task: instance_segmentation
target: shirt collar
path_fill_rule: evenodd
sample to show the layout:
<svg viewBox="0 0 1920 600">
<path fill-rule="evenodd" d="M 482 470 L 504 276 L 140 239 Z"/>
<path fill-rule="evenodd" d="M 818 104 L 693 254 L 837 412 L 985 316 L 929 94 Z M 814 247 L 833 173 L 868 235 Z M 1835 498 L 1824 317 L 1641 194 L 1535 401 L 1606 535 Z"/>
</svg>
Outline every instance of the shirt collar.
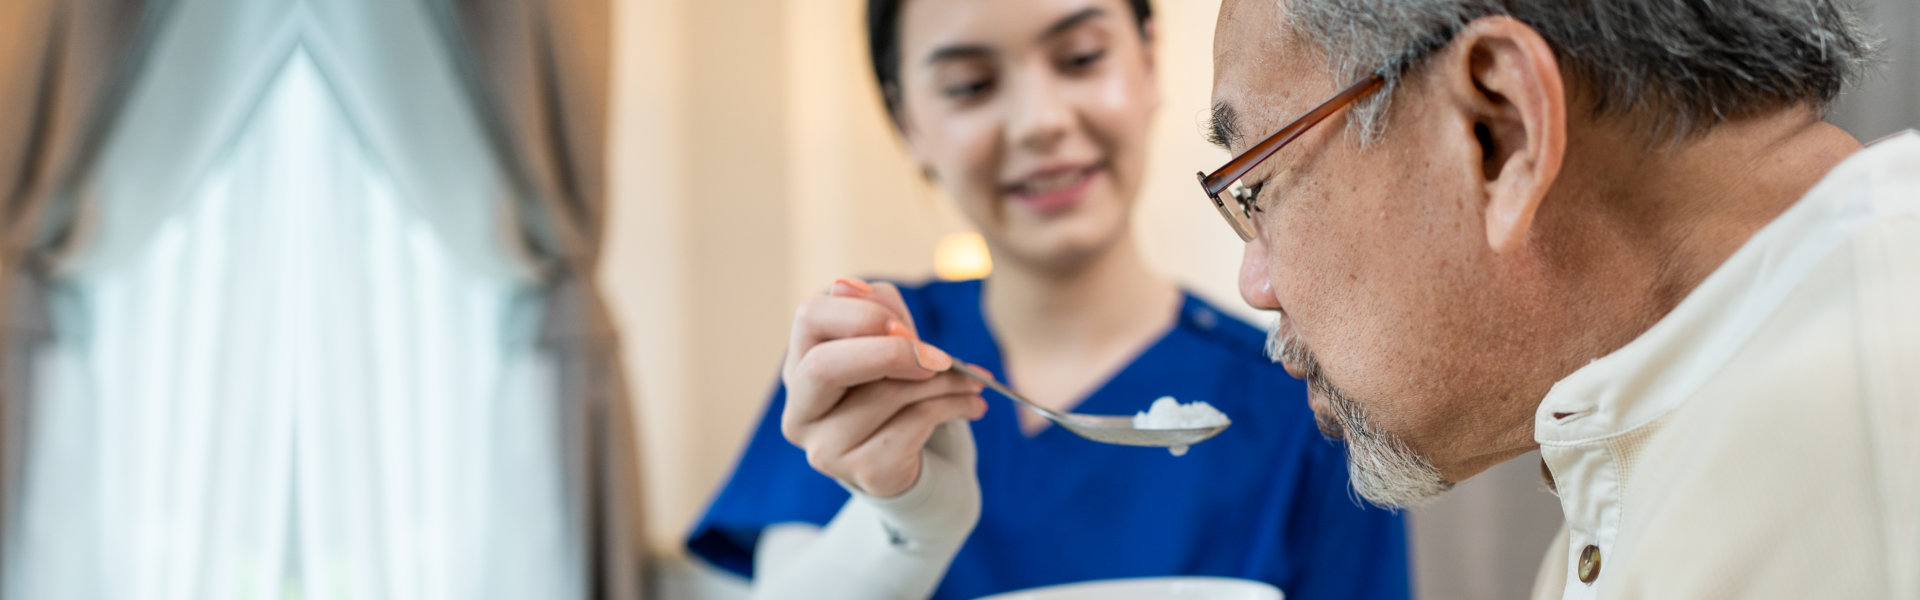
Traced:
<svg viewBox="0 0 1920 600">
<path fill-rule="evenodd" d="M 1814 268 L 1855 231 L 1876 215 L 1874 197 L 1862 189 L 1893 150 L 1920 147 L 1920 136 L 1909 133 L 1876 144 L 1839 164 L 1797 203 L 1759 231 L 1670 312 L 1638 338 L 1609 355 L 1599 358 L 1554 384 L 1536 411 L 1536 441 L 1542 444 L 1573 444 L 1618 434 L 1645 425 L 1671 412 L 1718 371 Z"/>
</svg>

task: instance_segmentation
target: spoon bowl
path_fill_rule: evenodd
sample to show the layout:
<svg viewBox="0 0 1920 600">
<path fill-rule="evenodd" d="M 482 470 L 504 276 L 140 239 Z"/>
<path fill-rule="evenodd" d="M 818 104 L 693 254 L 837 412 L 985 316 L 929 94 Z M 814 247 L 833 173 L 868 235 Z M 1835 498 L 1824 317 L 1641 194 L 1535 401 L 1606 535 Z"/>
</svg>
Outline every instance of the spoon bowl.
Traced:
<svg viewBox="0 0 1920 600">
<path fill-rule="evenodd" d="M 1085 439 L 1108 444 L 1149 447 L 1180 448 L 1197 444 L 1213 437 L 1228 427 L 1230 423 L 1200 428 L 1160 429 L 1144 429 L 1135 427 L 1133 418 L 1129 416 L 1090 415 L 1055 411 L 1031 402 L 1007 386 L 999 382 L 979 368 L 955 359 L 949 369 L 976 380 L 1021 405 L 1035 411 L 1052 422 Z"/>
</svg>

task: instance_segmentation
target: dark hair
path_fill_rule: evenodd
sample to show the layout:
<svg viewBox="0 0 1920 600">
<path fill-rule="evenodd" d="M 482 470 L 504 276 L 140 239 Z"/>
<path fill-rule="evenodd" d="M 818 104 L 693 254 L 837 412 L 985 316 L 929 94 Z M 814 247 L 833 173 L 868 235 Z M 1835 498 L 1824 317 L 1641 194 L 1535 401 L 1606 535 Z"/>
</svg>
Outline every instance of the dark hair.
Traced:
<svg viewBox="0 0 1920 600">
<path fill-rule="evenodd" d="M 900 48 L 898 26 L 899 15 L 905 0 L 868 0 L 866 19 L 871 64 L 886 109 L 890 118 L 898 124 L 895 98 L 887 96 L 889 88 L 897 89 L 899 77 Z M 1152 13 L 1150 0 L 1126 0 L 1142 32 Z"/>
</svg>

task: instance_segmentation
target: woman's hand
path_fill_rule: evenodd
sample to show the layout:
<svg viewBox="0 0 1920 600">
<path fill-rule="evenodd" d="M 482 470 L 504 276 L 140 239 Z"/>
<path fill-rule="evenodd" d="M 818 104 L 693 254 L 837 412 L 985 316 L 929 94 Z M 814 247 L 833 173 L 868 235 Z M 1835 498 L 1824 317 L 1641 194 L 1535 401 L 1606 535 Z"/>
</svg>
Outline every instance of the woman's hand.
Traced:
<svg viewBox="0 0 1920 600">
<path fill-rule="evenodd" d="M 829 295 L 809 299 L 797 310 L 783 373 L 788 397 L 781 428 L 788 441 L 805 450 L 811 467 L 877 498 L 892 498 L 912 488 L 921 474 L 923 448 L 941 424 L 956 419 L 979 419 L 986 410 L 979 383 L 947 370 L 953 359 L 937 348 L 919 341 L 910 315 L 897 289 L 886 283 L 870 285 L 855 279 L 836 280 Z"/>
</svg>

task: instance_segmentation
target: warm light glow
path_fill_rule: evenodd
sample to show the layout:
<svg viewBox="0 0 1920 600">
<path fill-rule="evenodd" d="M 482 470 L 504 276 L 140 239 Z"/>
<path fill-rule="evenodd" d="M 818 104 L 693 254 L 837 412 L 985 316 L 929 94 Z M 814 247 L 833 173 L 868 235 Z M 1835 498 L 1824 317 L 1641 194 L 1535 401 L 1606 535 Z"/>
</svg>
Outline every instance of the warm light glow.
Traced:
<svg viewBox="0 0 1920 600">
<path fill-rule="evenodd" d="M 982 237 L 976 232 L 960 232 L 944 235 L 936 246 L 934 263 L 935 275 L 941 279 L 951 281 L 984 278 L 990 273 L 992 266 L 990 255 Z"/>
</svg>

